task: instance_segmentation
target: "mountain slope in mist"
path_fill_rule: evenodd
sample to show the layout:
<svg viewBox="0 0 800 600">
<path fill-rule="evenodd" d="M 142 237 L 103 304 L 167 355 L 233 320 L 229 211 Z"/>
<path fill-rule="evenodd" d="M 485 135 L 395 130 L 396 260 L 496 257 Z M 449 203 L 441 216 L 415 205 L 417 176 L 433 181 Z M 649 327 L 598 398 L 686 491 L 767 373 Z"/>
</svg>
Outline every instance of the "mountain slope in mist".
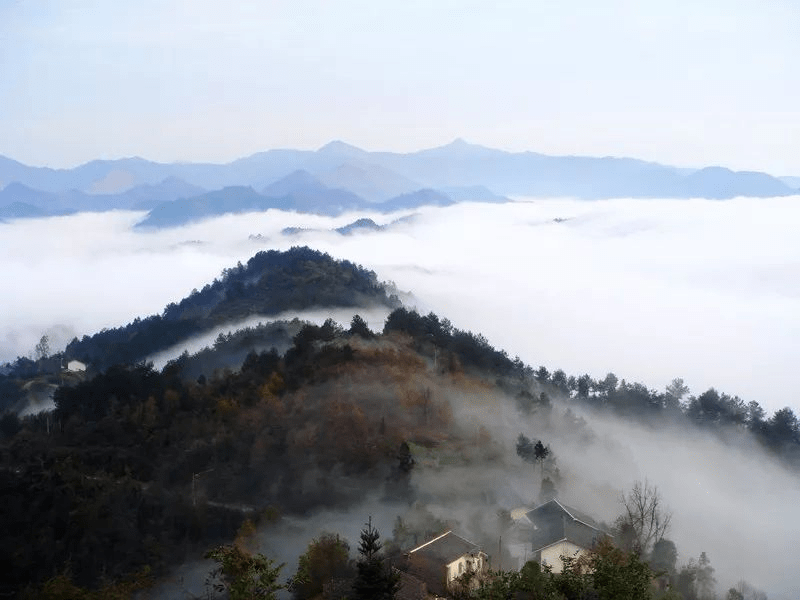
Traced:
<svg viewBox="0 0 800 600">
<path fill-rule="evenodd" d="M 265 196 L 282 197 L 288 197 L 291 201 L 290 208 L 302 212 L 312 212 L 318 214 L 335 215 L 345 211 L 362 208 L 367 204 L 364 199 L 344 187 L 329 187 L 304 170 L 298 170 L 267 186 L 262 192 Z"/>
<path fill-rule="evenodd" d="M 158 203 L 135 227 L 143 229 L 151 229 L 175 227 L 222 215 L 261 212 L 272 209 L 330 216 L 336 216 L 348 211 L 367 210 L 387 213 L 430 206 L 446 206 L 454 204 L 454 200 L 440 191 L 429 189 L 421 189 L 379 202 L 371 203 L 345 189 L 327 187 L 306 171 L 300 170 L 292 173 L 268 186 L 260 194 L 250 187 L 235 186 L 193 197 Z M 504 198 L 499 199 L 489 191 L 480 188 L 466 188 L 476 193 L 467 193 L 470 201 L 485 202 L 509 201 Z"/>
<path fill-rule="evenodd" d="M 447 443 L 449 455 L 475 456 L 470 437 L 454 427 L 450 403 L 426 390 L 437 379 L 427 360 L 404 335 L 379 339 L 355 319 L 349 333 L 327 323 L 320 327 L 307 325 L 294 336 L 292 346 L 282 357 L 275 352 L 250 353 L 237 372 L 217 373 L 197 382 L 186 361 L 176 361 L 159 373 L 146 366 L 118 366 L 57 393 L 51 438 L 50 415 L 24 420 L 15 433 L 6 422 L 0 447 L 0 488 L 7 501 L 0 510 L 4 521 L 16 524 L 4 532 L 0 546 L 3 558 L 15 561 L 16 573 L 2 584 L 11 589 L 46 578 L 68 559 L 77 584 L 95 586 L 101 576 L 116 578 L 149 564 L 160 574 L 179 561 L 195 557 L 210 545 L 232 537 L 245 518 L 267 522 L 279 514 L 298 515 L 324 507 L 346 507 L 360 502 L 366 489 L 398 499 L 411 497 L 407 440 L 426 445 Z M 465 393 L 480 382 L 464 375 L 454 385 Z M 42 543 L 25 543 L 24 553 L 16 550 L 33 531 Z M 476 452 L 493 454 L 492 446 Z M 113 518 L 103 516 L 111 506 Z"/>
<path fill-rule="evenodd" d="M 276 315 L 281 312 L 315 307 L 396 306 L 399 302 L 391 290 L 377 280 L 376 274 L 345 261 L 336 261 L 326 254 L 300 247 L 284 252 L 259 252 L 248 261 L 224 272 L 221 278 L 178 302 L 169 304 L 162 314 L 138 319 L 124 327 L 108 330 L 71 342 L 64 351 L 64 360 L 79 359 L 99 370 L 114 364 L 131 364 L 214 326 L 243 319 L 255 315 Z"/>
<path fill-rule="evenodd" d="M 417 190 L 424 186 L 388 169 L 372 164 L 355 162 L 351 161 L 340 165 L 332 170 L 319 172 L 320 179 L 331 187 L 341 187 L 352 191 L 370 202 L 382 202 L 399 195 Z"/>
<path fill-rule="evenodd" d="M 32 207 L 24 212 L 17 211 L 16 218 L 24 218 L 70 214 L 76 212 L 118 210 L 148 210 L 160 203 L 176 200 L 180 198 L 196 196 L 204 192 L 203 188 L 188 183 L 175 177 L 169 177 L 158 183 L 138 185 L 117 194 L 91 194 L 73 189 L 61 192 L 49 192 L 35 189 L 19 183 L 11 183 L 0 191 L 0 214 L 14 216 L 13 207 L 22 205 Z"/>
<path fill-rule="evenodd" d="M 247 518 L 260 529 L 257 539 L 292 565 L 307 542 L 321 533 L 313 516 L 322 509 L 341 511 L 324 522 L 325 531 L 336 532 L 371 513 L 393 553 L 452 527 L 481 545 L 503 565 L 514 565 L 512 510 L 536 505 L 543 493 L 554 494 L 609 525 L 621 511 L 616 498 L 635 480 L 650 477 L 673 512 L 673 538 L 680 554 L 676 569 L 703 550 L 711 557 L 721 587 L 743 577 L 768 589 L 791 589 L 782 577 L 792 559 L 729 551 L 732 546 L 791 543 L 792 531 L 760 522 L 731 528 L 724 526 L 751 502 L 780 516 L 786 511 L 768 487 L 779 485 L 790 504 L 798 493 L 795 478 L 744 437 L 737 441 L 689 427 L 665 396 L 610 378 L 601 385 L 577 377 L 574 392 L 564 372 L 535 371 L 491 346 L 483 336 L 456 329 L 445 319 L 399 308 L 388 317 L 382 334 L 376 335 L 355 318 L 347 332 L 331 323 L 301 327 L 283 356 L 274 351 L 250 352 L 239 369 L 196 378 L 190 359 L 171 363 L 160 373 L 145 365 L 115 367 L 92 379 L 57 391 L 55 413 L 4 424 L 0 476 L 3 521 L 13 525 L 3 535 L 0 553 L 17 566 L 6 590 L 44 580 L 69 560 L 76 583 L 93 587 L 104 577 L 119 578 L 148 564 L 161 576 L 182 560 L 191 561 L 211 545 L 233 538 Z M 515 449 L 520 434 L 544 441 L 552 452 L 542 467 L 525 463 Z M 699 408 L 711 410 L 714 404 L 704 398 Z"/>
</svg>

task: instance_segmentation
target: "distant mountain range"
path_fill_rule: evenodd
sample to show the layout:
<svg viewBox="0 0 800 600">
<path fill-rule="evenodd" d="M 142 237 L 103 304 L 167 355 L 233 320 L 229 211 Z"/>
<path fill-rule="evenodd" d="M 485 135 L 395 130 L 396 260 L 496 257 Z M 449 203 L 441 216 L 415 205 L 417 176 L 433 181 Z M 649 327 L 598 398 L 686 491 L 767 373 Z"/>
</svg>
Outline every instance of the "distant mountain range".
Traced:
<svg viewBox="0 0 800 600">
<path fill-rule="evenodd" d="M 552 156 L 531 152 L 507 152 L 456 140 L 448 145 L 409 153 L 369 152 L 336 140 L 315 151 L 281 149 L 258 153 L 226 164 L 184 163 L 156 163 L 139 158 L 93 161 L 72 169 L 30 167 L 0 156 L 0 219 L 63 214 L 77 211 L 121 209 L 152 210 L 141 224 L 154 227 L 171 226 L 219 214 L 277 208 L 326 214 L 365 209 L 389 211 L 429 204 L 441 205 L 465 201 L 506 201 L 509 195 L 594 199 L 614 197 L 653 198 L 657 197 L 726 199 L 738 196 L 767 197 L 799 194 L 800 177 L 776 177 L 760 172 L 734 171 L 714 165 L 693 171 L 629 158 L 565 156 Z"/>
<path fill-rule="evenodd" d="M 196 196 L 205 192 L 203 188 L 188 183 L 175 177 L 171 176 L 156 184 L 141 184 L 120 193 L 112 194 L 92 194 L 74 189 L 58 192 L 52 192 L 33 188 L 18 182 L 11 183 L 0 191 L 0 219 L 60 215 L 86 211 L 101 211 L 117 209 L 130 210 L 149 210 L 164 202 L 170 202 L 180 198 Z"/>
</svg>

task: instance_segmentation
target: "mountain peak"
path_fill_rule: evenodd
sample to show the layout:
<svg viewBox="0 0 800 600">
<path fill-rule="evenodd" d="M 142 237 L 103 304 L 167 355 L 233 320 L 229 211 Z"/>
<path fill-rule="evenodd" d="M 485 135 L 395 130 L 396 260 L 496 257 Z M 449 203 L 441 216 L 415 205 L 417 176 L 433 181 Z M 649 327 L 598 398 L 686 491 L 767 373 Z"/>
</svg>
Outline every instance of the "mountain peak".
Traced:
<svg viewBox="0 0 800 600">
<path fill-rule="evenodd" d="M 336 154 L 359 155 L 364 154 L 363 150 L 355 146 L 346 143 L 340 140 L 334 140 L 321 147 L 317 152 L 325 154 Z"/>
<path fill-rule="evenodd" d="M 478 144 L 471 143 L 460 137 L 447 144 L 433 149 L 433 150 L 460 153 L 473 153 L 477 152 L 486 153 L 495 153 L 500 151 L 494 150 Z"/>
<path fill-rule="evenodd" d="M 17 181 L 11 181 L 4 187 L 0 186 L 0 190 L 11 193 L 29 192 L 38 191 L 33 188 Z"/>
</svg>

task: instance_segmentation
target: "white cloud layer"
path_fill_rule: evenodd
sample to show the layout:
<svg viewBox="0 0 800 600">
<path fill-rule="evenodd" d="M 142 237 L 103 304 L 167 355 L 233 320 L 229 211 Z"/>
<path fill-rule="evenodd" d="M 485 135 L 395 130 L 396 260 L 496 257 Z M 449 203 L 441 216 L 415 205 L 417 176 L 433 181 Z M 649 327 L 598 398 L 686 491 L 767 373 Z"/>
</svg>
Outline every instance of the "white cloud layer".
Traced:
<svg viewBox="0 0 800 600">
<path fill-rule="evenodd" d="M 494 344 L 532 364 L 600 377 L 612 370 L 620 377 L 660 389 L 675 377 L 683 377 L 696 394 L 710 387 L 762 403 L 770 412 L 789 404 L 796 409 L 794 369 L 800 361 L 800 247 L 796 240 L 796 225 L 800 220 L 799 197 L 777 199 L 691 200 L 522 201 L 503 205 L 466 204 L 420 211 L 410 223 L 399 223 L 387 230 L 345 236 L 321 230 L 288 237 L 279 232 L 286 226 L 328 229 L 354 220 L 354 214 L 335 218 L 279 212 L 223 217 L 177 229 L 143 233 L 131 229 L 142 213 L 119 212 L 0 223 L 0 259 L 6 270 L 0 310 L 0 361 L 30 353 L 42 332 L 50 333 L 58 347 L 75 335 L 87 334 L 160 311 L 259 250 L 304 244 L 361 264 L 415 295 L 419 309 L 448 317 L 457 327 L 483 333 Z M 375 221 L 386 223 L 393 217 L 373 215 Z M 263 234 L 261 241 L 247 239 L 250 234 Z"/>
</svg>

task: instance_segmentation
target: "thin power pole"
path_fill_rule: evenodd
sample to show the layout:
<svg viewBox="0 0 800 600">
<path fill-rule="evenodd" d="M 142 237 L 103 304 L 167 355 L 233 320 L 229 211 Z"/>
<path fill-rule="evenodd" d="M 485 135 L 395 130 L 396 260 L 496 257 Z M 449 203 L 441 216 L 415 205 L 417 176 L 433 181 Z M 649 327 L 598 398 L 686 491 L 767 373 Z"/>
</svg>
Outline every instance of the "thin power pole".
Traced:
<svg viewBox="0 0 800 600">
<path fill-rule="evenodd" d="M 502 536 L 499 536 L 498 545 L 498 571 L 502 571 L 502 550 L 501 548 Z"/>
</svg>

